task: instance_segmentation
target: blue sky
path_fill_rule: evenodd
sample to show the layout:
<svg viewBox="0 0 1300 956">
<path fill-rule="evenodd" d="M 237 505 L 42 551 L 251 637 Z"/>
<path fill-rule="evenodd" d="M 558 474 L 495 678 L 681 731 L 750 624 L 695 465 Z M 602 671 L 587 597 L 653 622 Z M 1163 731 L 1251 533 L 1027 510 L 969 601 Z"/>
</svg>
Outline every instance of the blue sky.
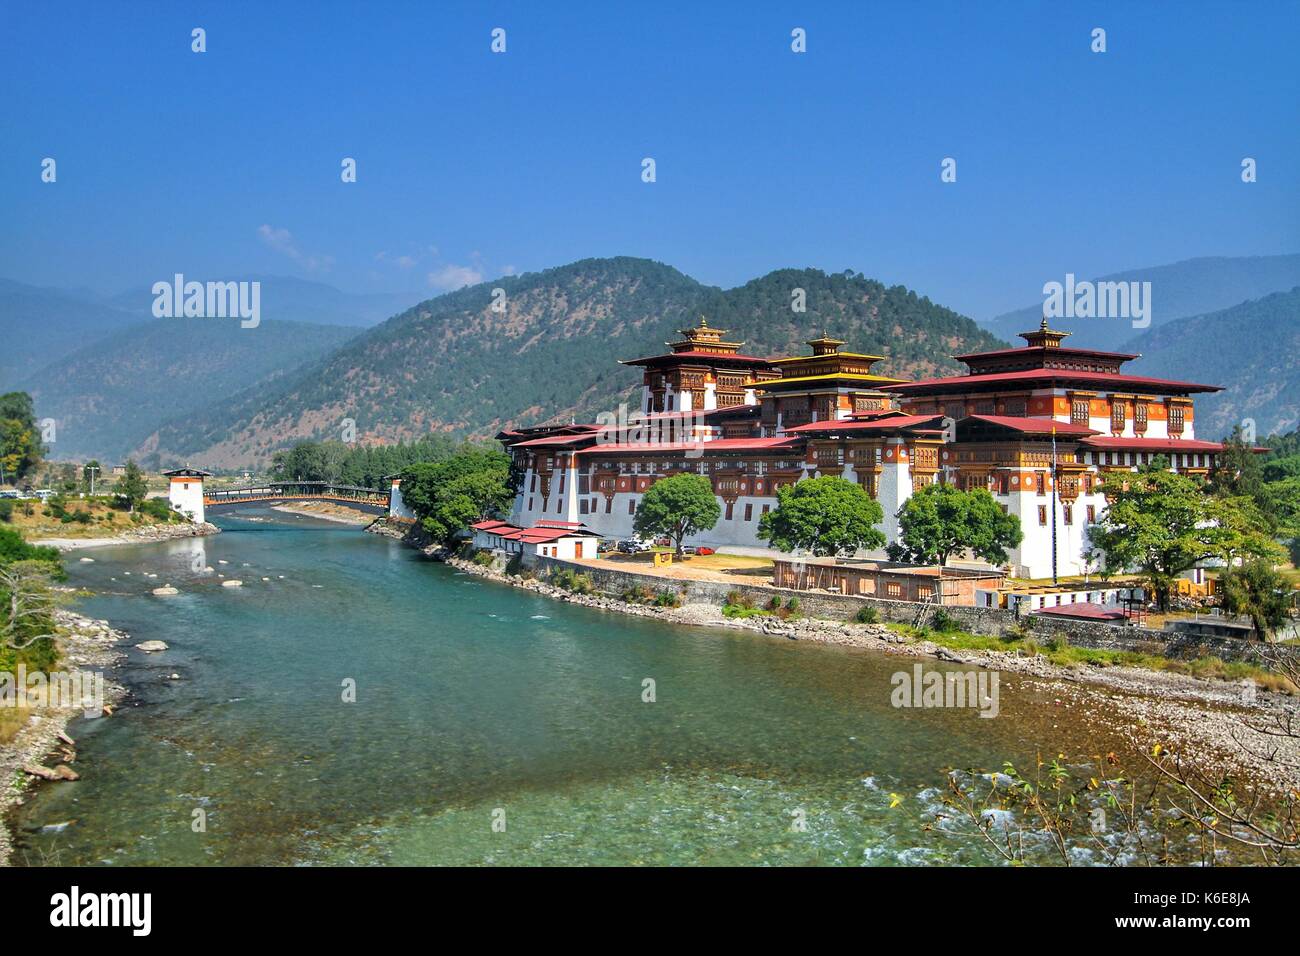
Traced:
<svg viewBox="0 0 1300 956">
<path fill-rule="evenodd" d="M 268 272 L 314 278 L 351 291 L 436 292 L 472 277 L 542 269 L 587 256 L 638 255 L 662 260 L 703 281 L 729 287 L 779 267 L 853 268 L 980 318 L 1039 300 L 1043 282 L 1070 273 L 1094 275 L 1203 255 L 1256 255 L 1300 252 L 1300 3 L 520 3 L 182 3 L 7 4 L 0 13 L 0 275 L 32 283 L 118 291 L 179 273 L 205 280 Z M 358 183 L 340 182 L 341 158 L 357 158 Z M 1240 161 L 1255 157 L 1260 181 L 1242 184 Z M 791 29 L 806 28 L 808 53 L 791 53 Z M 206 28 L 208 52 L 191 53 L 190 30 Z M 507 30 L 507 53 L 489 52 L 492 28 Z M 40 182 L 40 161 L 57 159 L 58 182 Z M 1107 29 L 1107 53 L 1090 52 L 1092 28 Z M 939 182 L 944 157 L 957 159 L 957 183 Z M 657 183 L 641 182 L 641 159 L 656 159 Z"/>
</svg>

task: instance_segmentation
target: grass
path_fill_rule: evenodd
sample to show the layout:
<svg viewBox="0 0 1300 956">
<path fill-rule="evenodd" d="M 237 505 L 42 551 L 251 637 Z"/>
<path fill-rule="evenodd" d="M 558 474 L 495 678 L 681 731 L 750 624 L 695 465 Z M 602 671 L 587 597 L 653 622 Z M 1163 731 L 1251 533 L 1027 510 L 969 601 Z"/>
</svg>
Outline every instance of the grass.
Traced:
<svg viewBox="0 0 1300 956">
<path fill-rule="evenodd" d="M 888 623 L 887 627 L 896 632 L 920 640 L 926 640 L 952 650 L 1009 651 L 1028 656 L 1040 654 L 1057 666 L 1123 666 L 1235 682 L 1251 679 L 1263 689 L 1296 695 L 1300 690 L 1275 672 L 1245 662 L 1227 662 L 1212 656 L 1184 660 L 1137 652 L 1085 648 L 1069 645 L 1059 636 L 1046 643 L 1040 643 L 1032 636 L 1014 636 L 1000 637 L 972 634 L 960 631 L 938 632 L 926 629 L 916 629 L 904 624 Z"/>
<path fill-rule="evenodd" d="M 31 713 L 30 709 L 22 708 L 6 707 L 0 707 L 0 744 L 5 744 L 11 741 L 26 723 Z"/>
<path fill-rule="evenodd" d="M 29 541 L 50 538 L 90 539 L 115 536 L 134 528 L 169 523 L 138 511 L 135 515 L 111 506 L 107 498 L 81 499 L 71 497 L 64 500 L 64 508 L 75 520 L 64 521 L 51 512 L 49 508 L 38 501 L 28 499 L 14 502 L 14 509 L 8 524 L 15 528 Z M 25 514 L 27 504 L 31 505 L 32 515 Z"/>
</svg>

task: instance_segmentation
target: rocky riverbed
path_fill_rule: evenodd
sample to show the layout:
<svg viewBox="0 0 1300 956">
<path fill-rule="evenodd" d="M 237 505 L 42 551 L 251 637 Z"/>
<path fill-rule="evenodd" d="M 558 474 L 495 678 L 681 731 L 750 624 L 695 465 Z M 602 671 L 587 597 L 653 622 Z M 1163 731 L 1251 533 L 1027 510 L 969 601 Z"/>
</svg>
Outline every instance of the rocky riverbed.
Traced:
<svg viewBox="0 0 1300 956">
<path fill-rule="evenodd" d="M 81 707 L 35 708 L 12 740 L 0 744 L 0 866 L 9 865 L 12 848 L 7 816 L 12 809 L 23 801 L 26 793 L 41 780 L 75 780 L 76 742 L 67 732 L 73 718 L 84 715 Z M 106 623 L 64 610 L 56 611 L 56 619 L 61 631 L 59 642 L 63 656 L 57 668 L 66 675 L 103 675 L 103 717 L 107 717 L 125 694 L 124 688 L 109 677 L 112 668 L 125 656 L 119 647 L 129 637 Z"/>
<path fill-rule="evenodd" d="M 1242 684 L 1133 667 L 1059 666 L 1040 654 L 1027 655 L 1016 651 L 966 650 L 954 651 L 929 641 L 911 638 L 880 625 L 807 618 L 780 619 L 775 617 L 726 618 L 714 605 L 696 604 L 665 608 L 629 603 L 606 595 L 578 595 L 538 579 L 514 576 L 427 548 L 422 549 L 463 571 L 570 603 L 623 614 L 656 618 L 672 624 L 742 629 L 788 639 L 862 648 L 913 658 L 929 658 L 1049 681 L 1058 708 L 1075 710 L 1077 717 L 1117 724 L 1139 753 L 1148 753 L 1157 742 L 1167 750 L 1180 753 L 1208 771 L 1244 773 L 1268 789 L 1281 793 L 1300 787 L 1300 740 L 1267 732 L 1288 721 L 1300 728 L 1300 701 L 1293 696 L 1253 688 L 1248 694 Z"/>
</svg>

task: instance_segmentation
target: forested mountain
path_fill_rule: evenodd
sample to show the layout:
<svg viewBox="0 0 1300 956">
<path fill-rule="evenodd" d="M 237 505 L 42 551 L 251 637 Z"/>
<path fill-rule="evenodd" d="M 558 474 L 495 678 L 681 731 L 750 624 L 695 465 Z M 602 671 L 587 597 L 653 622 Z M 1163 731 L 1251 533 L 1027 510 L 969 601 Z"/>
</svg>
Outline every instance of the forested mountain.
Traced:
<svg viewBox="0 0 1300 956">
<path fill-rule="evenodd" d="M 1204 315 L 1300 285 L 1300 254 L 1256 257 L 1203 257 L 1161 266 L 1133 270 L 1102 277 L 1076 276 L 1078 280 L 1151 282 L 1151 329 L 1188 317 Z M 1070 345 L 1113 350 L 1139 333 L 1128 320 L 1115 318 L 1065 318 L 1052 318 L 1052 326 L 1072 332 Z M 997 336 L 1015 342 L 1017 333 L 1037 327 L 1042 315 L 1042 299 L 1036 304 L 992 318 L 985 326 Z M 1065 282 L 1065 275 L 1043 277 L 1045 281 Z"/>
<path fill-rule="evenodd" d="M 1294 430 L 1300 422 L 1300 287 L 1211 313 L 1180 320 L 1151 330 L 1125 344 L 1122 350 L 1144 356 L 1129 367 L 1143 374 L 1226 386 L 1224 392 L 1197 397 L 1195 431 L 1199 438 L 1219 439 L 1247 418 L 1254 420 L 1258 439 Z"/>
<path fill-rule="evenodd" d="M 41 367 L 56 361 L 88 342 L 101 338 L 139 321 L 138 317 L 95 298 L 93 293 L 68 291 L 33 286 L 7 279 L 0 279 L 0 360 L 0 391 L 6 391 Z"/>
<path fill-rule="evenodd" d="M 169 423 L 140 448 L 141 453 L 157 453 L 163 462 L 185 459 L 215 467 L 234 467 L 267 460 L 274 450 L 296 440 L 336 436 L 343 418 L 353 418 L 362 439 L 393 441 L 438 432 L 481 438 L 507 425 L 573 417 L 583 420 L 635 398 L 640 371 L 619 366 L 616 360 L 660 353 L 680 329 L 704 316 L 745 342 L 748 355 L 803 354 L 805 341 L 824 332 L 847 341 L 853 349 L 887 355 L 879 370 L 905 378 L 960 369 L 951 354 L 998 346 L 999 341 L 970 320 L 898 286 L 890 288 L 854 273 L 827 274 L 817 270 L 781 270 L 729 291 L 705 286 L 667 265 L 639 258 L 589 259 L 470 287 L 426 301 L 358 337 L 314 366 L 286 376 L 273 386 L 244 392 L 199 414 Z M 806 312 L 791 310 L 793 290 L 804 289 Z M 503 311 L 493 311 L 493 289 L 503 289 Z"/>
<path fill-rule="evenodd" d="M 357 329 L 264 319 L 256 328 L 243 329 L 237 319 L 171 318 L 136 324 L 86 345 L 18 383 L 18 388 L 33 395 L 38 417 L 55 419 L 57 436 L 48 453 L 55 459 L 94 457 L 116 462 L 143 442 L 160 422 L 192 413 L 228 395 L 255 385 L 260 390 L 288 371 L 331 352 L 356 333 Z"/>
</svg>

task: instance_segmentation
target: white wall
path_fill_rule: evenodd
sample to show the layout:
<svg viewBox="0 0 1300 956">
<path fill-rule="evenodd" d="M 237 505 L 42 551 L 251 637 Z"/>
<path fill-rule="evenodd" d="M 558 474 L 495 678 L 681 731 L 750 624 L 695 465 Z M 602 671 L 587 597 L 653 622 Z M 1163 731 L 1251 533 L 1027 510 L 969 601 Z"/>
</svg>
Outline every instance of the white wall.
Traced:
<svg viewBox="0 0 1300 956">
<path fill-rule="evenodd" d="M 205 522 L 205 512 L 203 498 L 203 479 L 196 477 L 175 477 L 170 479 L 169 492 L 169 502 L 174 509 L 189 516 L 191 520 L 200 523 Z"/>
</svg>

